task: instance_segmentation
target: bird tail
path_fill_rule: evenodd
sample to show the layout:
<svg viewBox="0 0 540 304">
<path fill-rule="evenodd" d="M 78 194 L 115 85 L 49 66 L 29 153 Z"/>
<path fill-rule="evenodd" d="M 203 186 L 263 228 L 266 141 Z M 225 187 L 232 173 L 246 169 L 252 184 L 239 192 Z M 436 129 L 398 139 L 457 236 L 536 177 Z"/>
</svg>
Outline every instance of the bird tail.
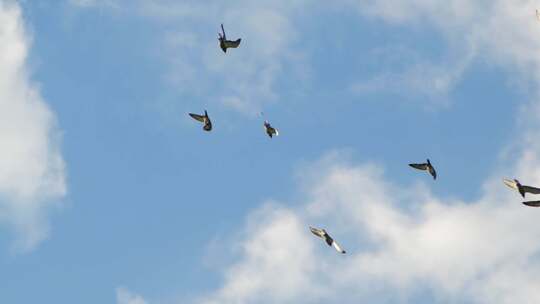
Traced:
<svg viewBox="0 0 540 304">
<path fill-rule="evenodd" d="M 343 254 L 344 254 L 347 252 L 344 250 L 334 241 L 332 244 L 333 247 L 339 252 Z"/>
</svg>

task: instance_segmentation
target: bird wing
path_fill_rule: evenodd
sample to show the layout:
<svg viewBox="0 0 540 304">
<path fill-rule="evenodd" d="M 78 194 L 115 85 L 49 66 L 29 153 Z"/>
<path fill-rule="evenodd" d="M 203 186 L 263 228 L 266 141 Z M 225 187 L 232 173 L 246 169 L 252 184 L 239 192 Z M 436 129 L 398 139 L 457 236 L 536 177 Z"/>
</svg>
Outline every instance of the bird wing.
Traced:
<svg viewBox="0 0 540 304">
<path fill-rule="evenodd" d="M 190 113 L 189 114 L 192 118 L 201 122 L 204 122 L 205 121 L 205 117 L 201 115 Z"/>
<path fill-rule="evenodd" d="M 540 207 L 540 201 L 527 201 L 523 202 L 523 204 L 531 207 Z"/>
<path fill-rule="evenodd" d="M 238 40 L 225 40 L 224 43 L 226 48 L 236 48 L 240 45 L 241 41 L 241 39 L 236 39 Z"/>
<path fill-rule="evenodd" d="M 339 252 L 343 254 L 344 254 L 347 252 L 341 248 L 337 243 L 338 242 L 333 241 L 332 244 L 333 247 Z"/>
<path fill-rule="evenodd" d="M 504 184 L 511 188 L 516 190 L 518 189 L 517 184 L 514 180 L 508 179 L 503 179 Z"/>
<path fill-rule="evenodd" d="M 533 187 L 529 186 L 522 186 L 524 192 L 526 192 L 534 194 L 540 194 L 540 188 Z"/>
<path fill-rule="evenodd" d="M 324 234 L 321 229 L 317 229 L 317 228 L 310 227 L 311 232 L 315 235 L 319 237 L 322 237 Z"/>
<path fill-rule="evenodd" d="M 429 166 L 429 172 L 433 177 L 433 179 L 436 179 L 437 178 L 437 174 L 436 171 L 433 166 Z"/>
<path fill-rule="evenodd" d="M 221 24 L 221 27 L 223 35 L 223 39 L 226 39 L 226 36 L 223 24 Z"/>
<path fill-rule="evenodd" d="M 421 170 L 426 170 L 428 166 L 427 163 L 420 164 L 416 164 L 412 163 L 414 164 L 410 164 L 408 165 L 416 169 Z"/>
</svg>

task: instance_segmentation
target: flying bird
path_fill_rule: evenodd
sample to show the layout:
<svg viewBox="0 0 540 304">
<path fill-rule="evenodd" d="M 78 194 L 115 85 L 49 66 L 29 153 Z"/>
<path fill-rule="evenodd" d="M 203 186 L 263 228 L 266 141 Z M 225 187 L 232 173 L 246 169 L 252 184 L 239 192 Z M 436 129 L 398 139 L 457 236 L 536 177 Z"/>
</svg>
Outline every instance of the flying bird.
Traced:
<svg viewBox="0 0 540 304">
<path fill-rule="evenodd" d="M 224 24 L 221 24 L 222 34 L 220 33 L 218 33 L 218 39 L 220 43 L 220 47 L 223 51 L 225 54 L 227 50 L 229 48 L 236 48 L 240 45 L 241 39 L 240 37 L 239 39 L 232 41 L 234 40 L 227 40 L 223 25 Z"/>
<path fill-rule="evenodd" d="M 431 175 L 433 178 L 435 180 L 437 176 L 436 170 L 435 169 L 431 163 L 429 159 L 428 158 L 426 163 L 416 164 L 410 164 L 408 165 L 416 169 L 421 170 L 428 171 Z"/>
<path fill-rule="evenodd" d="M 311 227 L 310 228 L 311 232 L 315 235 L 323 239 L 328 245 L 333 247 L 339 252 L 343 254 L 344 254 L 347 252 L 341 248 L 330 236 L 324 229 L 319 229 Z"/>
<path fill-rule="evenodd" d="M 204 123 L 203 129 L 206 131 L 211 131 L 212 129 L 212 124 L 210 119 L 208 115 L 206 109 L 204 112 L 204 115 L 201 115 L 190 113 L 189 114 L 192 118 L 203 123 Z"/>
<path fill-rule="evenodd" d="M 537 188 L 523 185 L 516 179 L 510 180 L 512 179 L 503 179 L 503 182 L 509 187 L 517 190 L 521 194 L 524 199 L 527 192 L 533 194 L 540 194 L 540 188 Z"/>
<path fill-rule="evenodd" d="M 523 202 L 523 204 L 531 207 L 540 207 L 540 201 L 527 201 Z"/>
<path fill-rule="evenodd" d="M 267 134 L 271 139 L 274 135 L 276 136 L 280 135 L 279 134 L 278 130 L 271 126 L 269 122 L 265 120 L 264 123 L 264 127 Z"/>
</svg>

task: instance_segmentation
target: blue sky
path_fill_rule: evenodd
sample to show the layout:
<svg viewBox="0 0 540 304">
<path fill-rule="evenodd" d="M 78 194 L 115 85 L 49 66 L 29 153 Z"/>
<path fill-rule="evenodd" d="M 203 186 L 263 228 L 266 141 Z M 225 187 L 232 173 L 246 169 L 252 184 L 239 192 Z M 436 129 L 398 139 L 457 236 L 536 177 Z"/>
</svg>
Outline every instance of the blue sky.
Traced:
<svg viewBox="0 0 540 304">
<path fill-rule="evenodd" d="M 340 1 L 333 3 L 299 1 L 208 1 L 63 0 L 59 1 L 0 1 L 1 41 L 0 72 L 0 121 L 8 121 L 0 135 L 6 145 L 0 165 L 0 249 L 0 302 L 5 303 L 290 303 L 359 303 L 536 303 L 540 296 L 537 290 L 540 246 L 535 210 L 520 206 L 520 196 L 502 186 L 501 177 L 518 177 L 528 184 L 540 184 L 537 136 L 540 33 L 532 1 L 388 1 Z M 309 233 L 308 225 L 324 227 L 349 251 L 346 257 L 338 255 Z M 230 38 L 242 37 L 240 48 L 221 53 L 216 37 L 222 21 Z M 406 165 L 430 158 L 440 173 L 436 182 Z M 186 114 L 207 109 L 215 128 L 208 134 Z M 262 127 L 265 118 L 280 130 L 280 136 L 269 140 Z"/>
</svg>

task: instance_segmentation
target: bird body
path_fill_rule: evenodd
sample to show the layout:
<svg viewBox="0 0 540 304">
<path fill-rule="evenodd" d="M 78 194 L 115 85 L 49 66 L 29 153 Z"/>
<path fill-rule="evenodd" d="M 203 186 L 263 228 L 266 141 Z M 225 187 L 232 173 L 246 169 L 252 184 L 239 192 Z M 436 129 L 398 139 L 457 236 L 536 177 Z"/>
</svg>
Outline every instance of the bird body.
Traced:
<svg viewBox="0 0 540 304">
<path fill-rule="evenodd" d="M 329 246 L 334 247 L 335 250 L 343 254 L 347 253 L 346 252 L 346 251 L 342 249 L 324 229 L 320 229 L 312 227 L 310 227 L 311 232 L 315 235 L 323 239 Z"/>
<path fill-rule="evenodd" d="M 203 130 L 207 131 L 211 131 L 212 129 L 212 124 L 210 119 L 206 110 L 205 110 L 203 115 L 196 114 L 190 113 L 189 114 L 192 118 L 203 123 L 204 123 Z"/>
<path fill-rule="evenodd" d="M 437 173 L 435 169 L 431 163 L 429 159 L 428 158 L 426 163 L 418 163 L 420 164 L 413 163 L 408 165 L 416 169 L 426 171 L 432 176 L 434 180 L 437 178 Z"/>
<path fill-rule="evenodd" d="M 271 126 L 269 122 L 267 121 L 264 122 L 264 127 L 267 134 L 271 139 L 274 135 L 276 136 L 280 135 L 279 134 L 278 130 Z"/>
</svg>

